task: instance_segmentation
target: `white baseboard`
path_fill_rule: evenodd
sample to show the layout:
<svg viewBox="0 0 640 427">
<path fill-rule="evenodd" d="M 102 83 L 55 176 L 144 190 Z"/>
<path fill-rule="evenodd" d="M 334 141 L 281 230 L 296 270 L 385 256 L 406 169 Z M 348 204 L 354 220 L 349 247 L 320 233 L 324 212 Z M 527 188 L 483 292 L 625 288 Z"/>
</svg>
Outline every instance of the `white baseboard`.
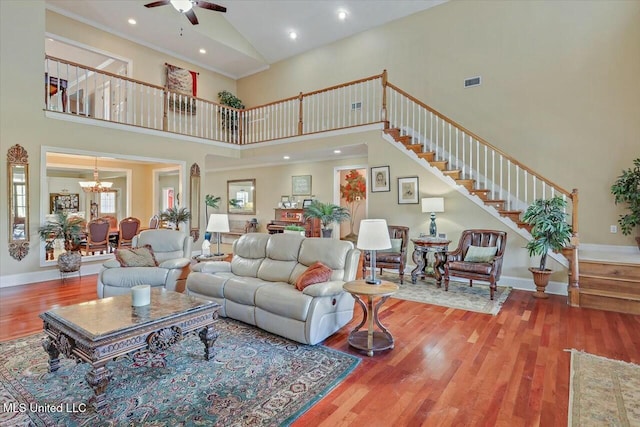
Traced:
<svg viewBox="0 0 640 427">
<path fill-rule="evenodd" d="M 56 268 L 33 272 L 10 275 L 4 275 L 0 276 L 0 288 L 4 288 L 16 286 L 26 285 L 34 283 L 60 279 L 61 277 L 59 270 Z M 97 274 L 102 267 L 102 263 L 85 264 L 81 266 L 80 275 L 83 276 Z M 77 273 L 66 273 L 65 277 L 77 277 Z"/>
</svg>

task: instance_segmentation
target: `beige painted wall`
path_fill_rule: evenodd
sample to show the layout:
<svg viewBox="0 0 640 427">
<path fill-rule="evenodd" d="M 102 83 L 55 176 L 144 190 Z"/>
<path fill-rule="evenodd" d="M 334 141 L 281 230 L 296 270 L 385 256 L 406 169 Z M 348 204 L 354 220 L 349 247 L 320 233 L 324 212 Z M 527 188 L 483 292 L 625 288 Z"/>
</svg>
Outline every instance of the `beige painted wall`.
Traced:
<svg viewBox="0 0 640 427">
<path fill-rule="evenodd" d="M 363 77 L 378 74 L 385 68 L 389 73 L 389 80 L 566 189 L 578 188 L 580 192 L 580 235 L 583 243 L 635 246 L 634 238 L 609 233 L 609 225 L 615 224 L 622 209 L 614 205 L 609 189 L 614 179 L 640 155 L 640 79 L 640 1 L 519 1 L 479 0 L 450 2 L 276 64 L 264 72 L 239 80 L 238 95 L 250 106 Z M 463 78 L 482 75 L 482 86 L 463 89 Z"/>
</svg>

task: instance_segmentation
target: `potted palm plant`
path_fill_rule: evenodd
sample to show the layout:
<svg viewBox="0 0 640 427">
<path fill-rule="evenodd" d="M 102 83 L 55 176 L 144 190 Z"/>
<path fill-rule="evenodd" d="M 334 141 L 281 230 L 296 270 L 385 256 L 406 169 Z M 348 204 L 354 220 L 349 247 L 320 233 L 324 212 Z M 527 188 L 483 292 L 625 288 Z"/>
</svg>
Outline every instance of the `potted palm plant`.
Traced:
<svg viewBox="0 0 640 427">
<path fill-rule="evenodd" d="M 569 243 L 572 235 L 571 226 L 567 223 L 565 210 L 566 202 L 561 196 L 556 196 L 550 199 L 537 199 L 528 207 L 523 216 L 523 222 L 531 225 L 531 232 L 532 238 L 526 245 L 530 256 L 541 256 L 539 267 L 530 267 L 536 287 L 535 298 L 548 298 L 544 291 L 548 283 L 552 270 L 546 268 L 548 250 L 559 251 Z"/>
<path fill-rule="evenodd" d="M 621 175 L 616 180 L 611 188 L 611 192 L 614 196 L 616 204 L 623 203 L 628 203 L 629 213 L 620 216 L 618 220 L 621 231 L 624 235 L 630 235 L 634 227 L 640 225 L 640 158 L 633 160 L 634 167 L 623 171 Z M 640 235 L 635 238 L 640 250 Z"/>
<path fill-rule="evenodd" d="M 334 222 L 339 223 L 346 221 L 351 217 L 348 209 L 344 207 L 329 203 L 325 203 L 317 201 L 314 201 L 304 209 L 304 219 L 317 219 L 321 222 L 322 236 L 328 238 L 332 237 L 332 230 L 331 226 Z"/>
<path fill-rule="evenodd" d="M 191 219 L 191 214 L 187 208 L 183 207 L 172 207 L 160 213 L 160 220 L 165 221 L 175 225 L 175 229 L 179 231 L 179 225 Z"/>
<path fill-rule="evenodd" d="M 41 240 L 45 242 L 45 247 L 47 251 L 52 250 L 53 246 L 55 240 L 60 239 L 64 241 L 65 252 L 58 256 L 58 267 L 61 272 L 74 272 L 80 270 L 81 260 L 81 256 L 79 252 L 79 246 L 84 230 L 84 219 L 78 216 L 72 215 L 63 211 L 59 211 L 42 226 L 38 229 L 38 233 Z"/>
</svg>

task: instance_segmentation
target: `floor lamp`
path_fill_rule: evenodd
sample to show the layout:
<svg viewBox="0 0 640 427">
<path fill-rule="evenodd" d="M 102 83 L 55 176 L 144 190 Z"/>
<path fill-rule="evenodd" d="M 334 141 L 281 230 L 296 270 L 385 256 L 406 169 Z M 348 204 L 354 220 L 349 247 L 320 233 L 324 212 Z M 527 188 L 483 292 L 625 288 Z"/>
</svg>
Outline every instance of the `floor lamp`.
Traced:
<svg viewBox="0 0 640 427">
<path fill-rule="evenodd" d="M 385 219 L 367 219 L 360 222 L 357 244 L 357 248 L 370 251 L 370 258 L 371 276 L 365 279 L 366 284 L 379 285 L 382 281 L 375 276 L 376 270 L 376 250 L 390 249 L 391 245 L 387 223 Z"/>
<path fill-rule="evenodd" d="M 217 233 L 217 251 L 213 256 L 220 256 L 225 254 L 220 252 L 220 247 L 221 233 L 230 231 L 229 226 L 228 214 L 211 214 L 208 223 L 206 231 L 209 232 L 213 232 Z"/>
</svg>

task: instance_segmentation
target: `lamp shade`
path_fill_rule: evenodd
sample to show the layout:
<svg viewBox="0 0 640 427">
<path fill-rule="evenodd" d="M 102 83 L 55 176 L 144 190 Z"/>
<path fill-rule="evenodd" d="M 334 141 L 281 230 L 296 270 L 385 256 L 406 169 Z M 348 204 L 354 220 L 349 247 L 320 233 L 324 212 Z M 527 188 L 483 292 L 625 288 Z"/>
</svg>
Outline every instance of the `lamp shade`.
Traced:
<svg viewBox="0 0 640 427">
<path fill-rule="evenodd" d="M 432 198 L 421 198 L 422 208 L 422 213 L 433 212 L 444 212 L 444 199 L 441 197 L 436 197 Z"/>
<path fill-rule="evenodd" d="M 360 222 L 357 244 L 357 248 L 365 250 L 383 250 L 391 247 L 391 243 L 386 220 L 382 219 L 365 219 Z"/>
<path fill-rule="evenodd" d="M 228 214 L 211 214 L 208 223 L 206 231 L 209 232 L 230 232 L 229 225 Z"/>
</svg>

